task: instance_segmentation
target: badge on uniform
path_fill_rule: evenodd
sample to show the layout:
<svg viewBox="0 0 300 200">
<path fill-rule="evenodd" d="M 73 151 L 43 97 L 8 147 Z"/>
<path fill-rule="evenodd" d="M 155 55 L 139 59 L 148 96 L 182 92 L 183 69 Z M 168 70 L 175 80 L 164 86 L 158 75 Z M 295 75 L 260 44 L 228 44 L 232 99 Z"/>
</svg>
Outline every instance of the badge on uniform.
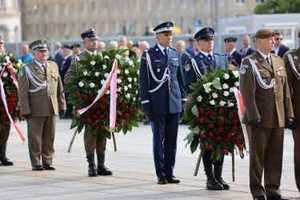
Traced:
<svg viewBox="0 0 300 200">
<path fill-rule="evenodd" d="M 186 64 L 184 67 L 185 71 L 187 72 L 191 70 L 191 68 L 190 64 Z"/>
<path fill-rule="evenodd" d="M 247 69 L 249 66 L 245 64 L 242 64 L 239 71 L 240 74 L 243 75 L 245 74 Z"/>
<path fill-rule="evenodd" d="M 160 68 L 157 68 L 157 73 L 161 72 L 160 71 Z"/>
</svg>

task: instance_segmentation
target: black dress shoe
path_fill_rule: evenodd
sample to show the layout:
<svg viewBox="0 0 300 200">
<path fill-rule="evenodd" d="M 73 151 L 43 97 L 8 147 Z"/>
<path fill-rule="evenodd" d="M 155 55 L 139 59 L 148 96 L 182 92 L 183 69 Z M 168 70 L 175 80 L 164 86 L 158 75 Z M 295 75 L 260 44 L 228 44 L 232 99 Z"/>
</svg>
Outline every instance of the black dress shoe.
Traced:
<svg viewBox="0 0 300 200">
<path fill-rule="evenodd" d="M 89 168 L 88 171 L 88 176 L 91 177 L 96 177 L 97 176 L 97 172 L 96 169 L 92 168 Z"/>
<path fill-rule="evenodd" d="M 13 162 L 12 162 L 7 158 L 3 159 L 0 160 L 2 164 L 2 166 L 13 166 Z"/>
<path fill-rule="evenodd" d="M 229 184 L 224 181 L 223 178 L 218 178 L 220 179 L 216 179 L 223 187 L 224 190 L 229 190 L 230 188 Z"/>
<path fill-rule="evenodd" d="M 273 195 L 271 196 L 267 196 L 267 200 L 287 200 L 289 199 L 283 198 L 279 195 Z"/>
<path fill-rule="evenodd" d="M 162 177 L 163 178 L 158 178 L 157 184 L 162 185 L 169 183 L 168 182 L 166 178 Z"/>
<path fill-rule="evenodd" d="M 207 180 L 207 184 L 206 186 L 207 190 L 222 190 L 224 189 L 222 185 L 217 181 L 215 180 L 217 179 L 209 179 Z"/>
<path fill-rule="evenodd" d="M 37 165 L 32 167 L 32 171 L 42 171 L 43 169 L 44 168 L 40 165 Z"/>
<path fill-rule="evenodd" d="M 171 184 L 176 184 L 180 183 L 180 180 L 179 179 L 175 179 L 175 177 L 170 177 L 166 178 L 167 182 Z"/>
<path fill-rule="evenodd" d="M 112 171 L 111 171 L 106 167 L 101 167 L 103 168 L 98 168 L 97 171 L 98 175 L 101 176 L 111 176 L 112 175 Z"/>
<path fill-rule="evenodd" d="M 44 166 L 43 164 L 43 169 L 46 170 L 53 170 L 51 171 L 56 170 L 53 166 L 46 164 Z"/>
<path fill-rule="evenodd" d="M 258 197 L 253 197 L 253 200 L 266 200 L 265 196 L 256 196 Z"/>
</svg>

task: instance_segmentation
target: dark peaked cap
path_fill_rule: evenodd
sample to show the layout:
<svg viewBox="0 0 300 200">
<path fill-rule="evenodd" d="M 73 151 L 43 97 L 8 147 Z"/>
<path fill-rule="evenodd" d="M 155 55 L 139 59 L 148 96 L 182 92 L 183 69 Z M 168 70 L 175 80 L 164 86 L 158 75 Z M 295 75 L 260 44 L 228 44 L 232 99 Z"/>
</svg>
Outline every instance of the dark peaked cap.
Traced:
<svg viewBox="0 0 300 200">
<path fill-rule="evenodd" d="M 34 51 L 35 50 L 41 51 L 45 51 L 48 50 L 48 45 L 46 40 L 37 40 L 33 41 L 31 44 L 30 42 L 29 48 Z"/>
<path fill-rule="evenodd" d="M 166 32 L 173 31 L 174 23 L 170 21 L 166 21 L 168 22 L 164 22 L 156 26 L 153 30 L 156 34 L 163 32 Z"/>
<path fill-rule="evenodd" d="M 206 28 L 203 28 L 197 32 L 195 33 L 194 38 L 194 39 L 199 40 L 208 40 L 206 39 L 210 40 L 214 39 L 214 34 L 215 32 L 213 28 L 209 27 L 204 27 Z"/>
</svg>

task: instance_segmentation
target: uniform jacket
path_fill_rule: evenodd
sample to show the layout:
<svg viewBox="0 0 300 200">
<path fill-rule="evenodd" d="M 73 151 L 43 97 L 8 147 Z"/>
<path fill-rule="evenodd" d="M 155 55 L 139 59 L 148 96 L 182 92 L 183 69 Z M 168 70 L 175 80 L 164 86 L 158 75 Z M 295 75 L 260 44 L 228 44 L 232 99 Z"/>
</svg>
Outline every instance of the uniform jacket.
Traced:
<svg viewBox="0 0 300 200">
<path fill-rule="evenodd" d="M 291 96 L 293 105 L 296 123 L 296 124 L 300 124 L 300 103 L 299 105 L 300 99 L 300 80 L 298 80 L 298 78 L 300 79 L 299 75 L 297 75 L 297 74 L 292 67 L 292 63 L 289 61 L 288 56 L 289 55 L 291 55 L 292 61 L 293 59 L 294 66 L 298 73 L 300 72 L 300 48 L 289 51 L 284 57 L 284 61 L 286 65 L 287 73 L 288 80 L 291 92 Z"/>
<path fill-rule="evenodd" d="M 230 63 L 234 65 L 235 67 L 239 68 L 240 65 L 242 60 L 242 56 L 239 52 L 235 50 L 228 58 L 228 63 Z"/>
<path fill-rule="evenodd" d="M 160 88 L 152 92 L 148 91 L 155 89 L 160 84 L 155 81 L 150 72 L 149 66 L 147 65 L 146 56 L 146 52 L 144 52 L 141 59 L 140 72 L 140 98 L 143 108 L 144 112 L 148 115 L 167 114 L 174 113 L 178 113 L 182 112 L 182 101 L 185 95 L 183 87 L 183 77 L 181 65 L 179 61 L 179 55 L 174 48 L 169 48 L 168 53 L 168 58 L 166 61 L 166 57 L 161 51 L 157 45 L 149 49 L 148 53 L 150 57 L 152 68 L 155 75 L 158 79 L 161 79 L 166 68 L 169 68 L 170 72 L 170 81 L 164 82 Z"/>
<path fill-rule="evenodd" d="M 241 53 L 242 58 L 243 58 L 250 55 L 256 51 L 254 48 L 250 47 L 246 48 L 243 48 L 239 50 L 240 55 Z"/>
<path fill-rule="evenodd" d="M 201 73 L 203 75 L 208 72 L 218 69 L 226 69 L 228 64 L 225 56 L 215 53 L 213 55 L 213 60 L 211 61 L 207 58 L 208 57 L 200 52 L 194 57 L 194 59 L 197 64 L 196 68 L 197 67 Z M 189 60 L 185 62 L 183 67 L 185 71 L 185 86 L 187 93 L 191 92 L 191 84 L 196 81 L 198 80 L 198 78 L 192 64 L 191 59 L 189 59 Z"/>
<path fill-rule="evenodd" d="M 261 127 L 272 128 L 284 127 L 286 119 L 294 117 L 289 87 L 288 85 L 285 65 L 282 59 L 278 56 L 271 54 L 271 61 L 272 65 L 267 63 L 264 57 L 258 52 L 256 52 L 244 59 L 240 68 L 240 89 L 245 103 L 246 111 L 243 120 L 244 123 L 257 125 Z M 258 79 L 254 75 L 249 59 L 253 59 L 256 64 L 258 70 L 263 80 L 268 84 L 270 83 L 273 77 L 275 81 L 275 86 L 270 89 L 262 89 L 258 83 Z"/>
<path fill-rule="evenodd" d="M 25 70 L 24 66 L 19 73 L 18 77 L 19 81 L 18 96 L 20 108 L 21 115 L 42 116 L 48 116 L 57 115 L 59 111 L 66 110 L 66 105 L 63 87 L 61 79 L 59 73 L 58 67 L 56 63 L 51 61 L 47 61 L 47 67 L 44 69 L 40 66 L 34 62 L 31 63 L 26 66 L 36 76 L 42 81 L 47 80 L 47 87 L 38 91 L 33 93 L 29 92 L 30 89 L 34 89 L 33 84 L 29 81 L 28 76 Z"/>
</svg>

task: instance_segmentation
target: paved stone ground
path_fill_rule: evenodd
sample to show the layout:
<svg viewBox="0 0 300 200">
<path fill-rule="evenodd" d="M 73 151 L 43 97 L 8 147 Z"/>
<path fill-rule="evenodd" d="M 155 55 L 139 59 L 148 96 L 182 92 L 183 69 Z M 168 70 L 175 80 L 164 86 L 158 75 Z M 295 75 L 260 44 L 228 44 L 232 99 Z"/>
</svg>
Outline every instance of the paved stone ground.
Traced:
<svg viewBox="0 0 300 200">
<path fill-rule="evenodd" d="M 47 171 L 37 172 L 32 172 L 29 160 L 27 144 L 21 145 L 17 140 L 14 133 L 12 133 L 9 141 L 8 150 L 9 157 L 15 162 L 15 167 L 6 167 L 0 166 L 0 200 L 35 200 L 39 199 L 48 200 L 72 200 L 76 199 L 89 200 L 99 199 L 118 200 L 142 200 L 158 199 L 162 200 L 166 199 L 187 200 L 233 200 L 237 199 L 248 200 L 252 199 L 248 187 L 248 157 L 241 159 L 236 155 L 236 182 L 231 182 L 231 156 L 226 157 L 224 168 L 224 178 L 231 184 L 231 191 L 226 191 L 214 192 L 205 190 L 205 177 L 202 164 L 197 178 L 193 176 L 193 172 L 197 158 L 197 154 L 192 155 L 183 140 L 188 132 L 187 126 L 181 126 L 178 141 L 178 150 L 176 168 L 176 176 L 181 179 L 181 184 L 177 185 L 157 185 L 154 170 L 154 166 L 152 158 L 152 137 L 149 126 L 142 125 L 126 135 L 117 134 L 118 151 L 114 152 L 110 141 L 107 147 L 107 165 L 113 170 L 114 174 L 112 177 L 101 177 L 91 178 L 87 177 L 87 165 L 85 158 L 82 139 L 82 134 L 76 138 L 71 154 L 66 152 L 72 133 L 69 129 L 70 124 L 70 120 L 58 120 L 55 146 L 56 152 L 54 164 L 58 170 L 51 172 Z M 282 194 L 291 199 L 300 199 L 300 197 L 295 185 L 293 167 L 293 143 L 291 133 L 287 131 L 285 136 L 284 165 L 282 180 Z M 22 123 L 23 130 L 26 130 L 26 124 Z"/>
</svg>

